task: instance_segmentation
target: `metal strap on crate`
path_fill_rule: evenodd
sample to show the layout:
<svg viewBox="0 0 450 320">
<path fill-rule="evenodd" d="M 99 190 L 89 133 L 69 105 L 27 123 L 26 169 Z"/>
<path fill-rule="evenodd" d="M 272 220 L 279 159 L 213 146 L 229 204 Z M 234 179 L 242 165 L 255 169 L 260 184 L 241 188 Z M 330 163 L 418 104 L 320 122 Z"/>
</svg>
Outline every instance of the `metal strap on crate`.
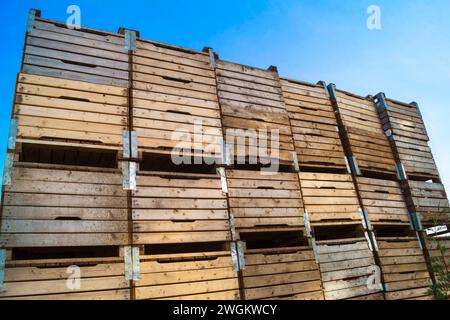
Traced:
<svg viewBox="0 0 450 320">
<path fill-rule="evenodd" d="M 353 156 L 349 158 L 349 163 L 352 170 L 355 175 L 361 175 L 361 173 L 356 156 Z"/>
<path fill-rule="evenodd" d="M 122 163 L 123 184 L 123 190 L 129 190 L 133 191 L 136 190 L 137 186 L 136 181 L 136 176 L 137 166 L 136 162 L 124 161 Z"/>
<path fill-rule="evenodd" d="M 419 213 L 415 212 L 410 212 L 408 216 L 409 216 L 409 219 L 411 230 L 415 231 L 419 231 L 423 230 L 422 222 L 421 221 L 421 217 Z"/>
<path fill-rule="evenodd" d="M 344 155 L 344 160 L 346 165 L 347 173 L 351 174 L 352 173 L 349 162 L 348 158 L 345 156 Z"/>
<path fill-rule="evenodd" d="M 213 70 L 216 66 L 216 61 L 214 52 L 212 48 L 207 48 L 208 54 L 209 52 L 210 64 L 211 68 L 213 68 Z"/>
<path fill-rule="evenodd" d="M 310 224 L 309 217 L 307 209 L 305 209 L 304 212 L 304 222 L 306 230 L 307 236 L 308 238 L 312 238 L 311 226 Z"/>
<path fill-rule="evenodd" d="M 311 238 L 311 245 L 312 247 L 315 260 L 316 264 L 317 263 L 321 262 L 319 260 L 318 248 L 317 247 L 316 240 L 313 238 Z"/>
<path fill-rule="evenodd" d="M 385 95 L 383 92 L 381 92 L 376 95 L 372 99 L 376 108 L 379 111 L 377 112 L 381 112 L 388 109 L 388 106 Z"/>
<path fill-rule="evenodd" d="M 407 176 L 403 165 L 400 161 L 396 163 L 396 171 L 398 179 L 402 181 L 407 180 Z"/>
<path fill-rule="evenodd" d="M 123 158 L 126 160 L 135 160 L 139 157 L 138 156 L 137 131 L 132 131 L 124 130 L 123 133 Z"/>
<path fill-rule="evenodd" d="M 225 142 L 222 139 L 221 146 L 221 160 L 223 165 L 227 165 L 227 166 L 231 165 L 231 152 L 230 145 Z"/>
<path fill-rule="evenodd" d="M 14 153 L 10 152 L 7 152 L 5 158 L 4 165 L 4 169 L 2 185 L 5 186 L 7 186 L 11 185 L 12 181 L 12 174 L 14 159 Z"/>
<path fill-rule="evenodd" d="M 234 215 L 231 212 L 229 215 L 229 220 L 231 233 L 231 237 L 232 241 L 236 241 L 236 231 Z"/>
<path fill-rule="evenodd" d="M 220 167 L 216 169 L 219 173 L 221 180 L 221 184 L 222 192 L 224 193 L 228 193 L 227 181 L 225 172 L 225 168 L 221 167 Z"/>
<path fill-rule="evenodd" d="M 7 146 L 8 150 L 14 151 L 16 147 L 16 140 L 18 123 L 16 119 L 12 119 L 10 123 L 8 138 L 8 142 Z"/>
<path fill-rule="evenodd" d="M 324 81 L 318 81 L 317 84 L 322 86 L 328 98 L 329 96 L 330 98 L 330 95 L 328 91 L 326 82 Z"/>
<path fill-rule="evenodd" d="M 337 101 L 336 88 L 335 84 L 331 83 L 327 86 L 327 87 L 329 95 L 329 97 L 333 100 L 331 101 L 335 102 Z"/>
<path fill-rule="evenodd" d="M 297 172 L 301 171 L 300 170 L 298 160 L 298 159 L 296 151 L 292 151 L 292 159 L 293 157 L 294 170 Z"/>
<path fill-rule="evenodd" d="M 370 237 L 367 231 L 366 232 L 365 230 L 364 235 L 369 246 L 371 252 L 372 251 L 373 253 L 374 249 L 371 242 Z"/>
<path fill-rule="evenodd" d="M 139 247 L 125 246 L 124 248 L 124 252 L 125 274 L 125 279 L 129 281 L 134 280 L 132 281 L 136 281 L 140 280 L 140 272 Z"/>
<path fill-rule="evenodd" d="M 424 250 L 420 236 L 418 231 L 414 232 L 416 233 L 416 237 L 419 244 L 419 246 L 422 251 Z"/>
<path fill-rule="evenodd" d="M 371 230 L 372 228 L 370 221 L 368 217 L 368 215 L 367 211 L 361 208 L 358 208 L 358 210 L 360 214 L 362 223 L 365 230 Z"/>
<path fill-rule="evenodd" d="M 35 9 L 30 9 L 29 12 L 27 22 L 27 29 L 26 27 L 27 32 L 31 32 L 34 30 L 35 22 L 36 17 L 39 17 L 40 15 L 40 11 Z"/>
<path fill-rule="evenodd" d="M 136 50 L 136 46 L 137 32 L 133 30 L 124 29 L 124 33 L 125 39 L 124 37 L 125 44 L 125 48 L 129 51 L 134 51 Z"/>
<path fill-rule="evenodd" d="M 2 288 L 4 284 L 5 269 L 6 263 L 6 250 L 4 249 L 0 249 L 0 288 Z"/>
<path fill-rule="evenodd" d="M 245 269 L 244 245 L 242 241 L 235 241 L 231 242 L 231 251 L 232 261 L 233 271 L 236 272 L 241 271 Z"/>
</svg>

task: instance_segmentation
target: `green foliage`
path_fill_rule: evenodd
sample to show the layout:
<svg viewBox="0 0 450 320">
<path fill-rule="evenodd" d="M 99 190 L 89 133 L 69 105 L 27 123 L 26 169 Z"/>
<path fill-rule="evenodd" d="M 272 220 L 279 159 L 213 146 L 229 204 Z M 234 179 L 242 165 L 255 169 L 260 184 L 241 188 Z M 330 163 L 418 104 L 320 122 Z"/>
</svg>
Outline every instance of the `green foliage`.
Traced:
<svg viewBox="0 0 450 320">
<path fill-rule="evenodd" d="M 430 237 L 428 240 L 432 248 L 435 248 L 433 256 L 431 258 L 431 264 L 432 270 L 434 274 L 435 279 L 435 283 L 430 285 L 429 292 L 433 295 L 435 300 L 450 300 L 450 259 L 447 260 L 449 250 L 446 246 L 443 238 L 434 237 Z M 449 209 L 447 209 L 443 212 L 449 212 Z M 436 220 L 435 225 L 436 227 L 438 224 Z"/>
</svg>

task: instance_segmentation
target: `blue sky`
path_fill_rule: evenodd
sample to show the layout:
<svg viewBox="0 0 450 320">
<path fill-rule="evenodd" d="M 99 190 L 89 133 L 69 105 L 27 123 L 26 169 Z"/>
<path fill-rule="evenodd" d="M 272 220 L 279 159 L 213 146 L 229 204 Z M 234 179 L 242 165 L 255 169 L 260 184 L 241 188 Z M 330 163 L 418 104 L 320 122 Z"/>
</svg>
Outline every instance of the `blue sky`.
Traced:
<svg viewBox="0 0 450 320">
<path fill-rule="evenodd" d="M 66 9 L 68 5 L 75 4 L 80 6 L 83 26 L 111 31 L 116 31 L 121 26 L 141 31 L 141 37 L 196 49 L 211 46 L 224 59 L 259 67 L 278 66 L 280 75 L 312 82 L 322 80 L 335 83 L 339 88 L 363 95 L 374 94 L 382 90 L 390 97 L 406 102 L 415 101 L 419 103 L 431 140 L 431 147 L 447 189 L 450 190 L 450 152 L 448 146 L 450 135 L 450 102 L 447 96 L 450 82 L 450 0 L 374 0 L 370 1 L 358 0 L 337 1 L 333 0 L 273 1 L 210 1 L 106 1 L 82 0 L 60 1 L 21 0 L 4 3 L 0 12 L 2 24 L 0 87 L 0 167 L 2 171 L 16 75 L 19 70 L 28 8 L 42 9 L 42 17 L 62 21 L 67 19 Z M 367 7 L 374 4 L 381 8 L 382 30 L 371 30 L 366 29 Z"/>
</svg>

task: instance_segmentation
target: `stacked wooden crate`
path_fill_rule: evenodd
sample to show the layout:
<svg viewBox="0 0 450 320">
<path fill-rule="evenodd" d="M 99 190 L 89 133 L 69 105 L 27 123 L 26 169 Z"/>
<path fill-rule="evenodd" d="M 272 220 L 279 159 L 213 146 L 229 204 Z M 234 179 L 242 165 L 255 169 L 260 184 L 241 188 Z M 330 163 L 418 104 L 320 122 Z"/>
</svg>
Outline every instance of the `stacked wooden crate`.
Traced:
<svg viewBox="0 0 450 320">
<path fill-rule="evenodd" d="M 282 94 L 278 75 L 274 67 L 266 70 L 218 60 L 216 68 L 218 96 L 221 104 L 223 126 L 226 136 L 226 142 L 230 145 L 234 140 L 233 147 L 230 151 L 232 157 L 241 163 L 265 163 L 276 161 L 283 165 L 292 165 L 294 148 L 291 129 Z M 267 140 L 266 152 L 260 142 Z M 243 154 L 242 150 L 249 150 Z"/>
<path fill-rule="evenodd" d="M 325 168 L 345 168 L 346 164 L 346 160 L 339 134 L 339 129 L 332 105 L 326 89 L 324 83 L 320 83 L 316 85 L 289 79 L 281 79 L 281 82 L 285 104 L 289 114 L 298 162 L 300 167 Z"/>
<path fill-rule="evenodd" d="M 422 116 L 417 103 L 408 104 L 387 98 L 383 93 L 379 93 L 373 99 L 376 106 L 386 134 L 389 138 L 400 173 L 401 187 L 406 199 L 409 216 L 413 229 L 416 231 L 428 259 L 428 269 L 432 270 L 433 258 L 436 252 L 435 241 L 427 241 L 427 235 L 423 228 L 430 227 L 439 227 L 447 228 L 450 224 L 450 205 L 430 148 L 428 144 L 429 139 Z M 425 275 L 421 280 L 423 295 L 426 296 L 425 290 L 426 282 Z M 416 277 L 417 287 L 421 281 Z M 415 296 L 420 294 L 419 288 L 418 290 Z M 422 270 L 426 269 L 422 264 Z M 420 262 L 424 264 L 425 260 Z M 403 298 L 402 294 L 399 298 Z"/>
<path fill-rule="evenodd" d="M 303 203 L 297 173 L 292 171 L 295 165 L 294 147 L 289 119 L 284 103 L 276 68 L 264 70 L 218 60 L 216 66 L 219 99 L 222 111 L 226 146 L 230 151 L 230 159 L 226 171 L 230 212 L 236 240 L 245 265 L 241 265 L 242 296 L 246 299 L 323 299 L 319 269 L 313 257 L 312 248 L 307 244 L 303 218 Z"/>
<path fill-rule="evenodd" d="M 441 180 L 430 148 L 428 144 L 429 139 L 421 113 L 416 103 L 406 104 L 391 99 L 387 99 L 382 92 L 374 97 L 374 101 L 377 108 L 386 133 L 389 137 L 393 149 L 403 172 L 402 177 L 402 185 L 407 197 L 410 212 L 420 215 L 422 223 L 429 226 L 438 223 L 448 224 L 450 219 L 448 198 Z"/>
<path fill-rule="evenodd" d="M 30 11 L 22 67 L 17 80 L 2 190 L 0 249 L 0 299 L 378 299 L 429 299 L 427 289 L 430 277 L 425 259 L 437 255 L 435 243 L 424 239 L 416 212 L 427 227 L 436 217 L 445 225 L 449 217 L 439 211 L 449 203 L 427 143 L 428 137 L 417 106 L 403 104 L 378 95 L 373 101 L 327 86 L 280 78 L 274 66 L 266 70 L 223 61 L 210 48 L 198 51 L 141 39 L 138 32 L 121 28 L 117 34 L 88 29 L 69 29 L 65 24 L 42 19 L 38 11 Z M 2 260 L 7 267 L 2 277 Z M 420 245 L 426 245 L 425 256 Z"/>
<path fill-rule="evenodd" d="M 387 138 L 382 129 L 378 115 L 373 103 L 369 97 L 364 98 L 341 90 L 336 90 L 334 85 L 329 85 L 329 92 L 331 94 L 341 131 L 343 135 L 343 141 L 347 154 L 350 158 L 351 164 L 356 174 L 370 174 L 372 171 L 378 174 L 395 175 L 396 169 L 394 158 Z"/>
<path fill-rule="evenodd" d="M 136 178 L 136 190 L 132 191 L 132 227 L 133 244 L 140 247 L 141 279 L 134 281 L 135 299 L 240 299 L 238 275 L 233 265 L 231 251 L 231 239 L 227 198 L 222 186 L 223 179 L 213 162 L 221 159 L 222 135 L 221 115 L 218 100 L 215 73 L 208 53 L 186 49 L 138 39 L 132 54 L 132 129 L 137 133 L 138 167 Z M 173 156 L 184 157 L 184 163 L 174 164 Z M 175 153 L 173 148 L 180 148 Z"/>
<path fill-rule="evenodd" d="M 357 194 L 342 143 L 338 122 L 325 83 L 312 84 L 286 79 L 281 80 L 284 99 L 288 110 L 295 144 L 299 170 L 298 177 L 300 182 L 309 237 L 314 249 L 315 256 L 319 264 L 325 299 L 381 299 L 380 287 L 368 290 L 367 283 L 375 262 L 370 246 L 365 237 L 366 232 Z"/>
<path fill-rule="evenodd" d="M 124 249 L 129 243 L 128 228 L 127 195 L 122 186 L 122 174 L 118 167 L 122 149 L 122 131 L 127 129 L 128 115 L 126 86 L 128 82 L 127 57 L 122 36 L 87 30 L 70 30 L 64 25 L 41 19 L 38 12 L 31 11 L 25 43 L 22 69 L 17 80 L 3 184 L 0 245 L 6 262 L 4 285 L 0 292 L 0 298 L 67 299 L 130 299 L 130 282 L 125 278 Z"/>
</svg>

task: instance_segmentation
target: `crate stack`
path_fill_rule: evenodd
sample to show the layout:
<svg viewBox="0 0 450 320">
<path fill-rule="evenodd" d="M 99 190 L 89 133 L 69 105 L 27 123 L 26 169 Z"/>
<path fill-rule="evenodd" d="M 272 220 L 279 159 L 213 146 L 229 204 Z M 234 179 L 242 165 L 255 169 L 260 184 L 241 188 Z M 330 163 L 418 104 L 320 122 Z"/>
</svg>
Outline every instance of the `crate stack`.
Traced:
<svg viewBox="0 0 450 320">
<path fill-rule="evenodd" d="M 375 249 L 375 258 L 382 273 L 381 279 L 383 283 L 384 295 L 386 299 L 429 298 L 426 291 L 430 279 L 421 242 L 416 233 L 411 228 L 411 221 L 404 193 L 400 183 L 402 175 L 401 166 L 396 160 L 395 153 L 389 140 L 383 129 L 383 123 L 370 96 L 364 98 L 336 89 L 334 85 L 329 85 L 329 90 L 343 134 L 345 149 L 350 159 L 350 164 L 358 192 L 362 210 L 369 230 L 368 234 Z"/>
<path fill-rule="evenodd" d="M 216 63 L 216 74 L 218 86 L 218 94 L 222 112 L 225 138 L 225 148 L 229 153 L 226 171 L 230 214 L 232 218 L 233 236 L 242 261 L 240 271 L 243 298 L 248 300 L 261 299 L 323 299 L 319 270 L 314 258 L 312 248 L 307 244 L 303 215 L 303 203 L 297 173 L 293 170 L 295 163 L 294 147 L 289 119 L 284 102 L 277 72 L 275 67 L 264 70 L 219 60 Z M 244 148 L 245 154 L 241 153 Z"/>
<path fill-rule="evenodd" d="M 443 258 L 436 241 L 426 238 L 424 228 L 439 223 L 439 231 L 448 227 L 448 200 L 428 145 L 428 137 L 417 105 L 397 102 L 384 96 L 360 97 L 321 82 L 314 84 L 279 77 L 276 67 L 261 69 L 221 60 L 211 47 L 198 51 L 142 39 L 138 31 L 120 28 L 117 34 L 84 28 L 72 29 L 63 24 L 41 18 L 39 10 L 30 10 L 21 69 L 17 79 L 3 180 L 0 229 L 0 299 L 295 299 L 336 300 L 429 299 L 430 260 Z"/>
<path fill-rule="evenodd" d="M 298 176 L 303 197 L 306 222 L 308 229 L 308 235 L 315 250 L 315 256 L 319 264 L 325 299 L 333 300 L 346 299 L 381 299 L 380 287 L 368 289 L 367 284 L 371 269 L 375 262 L 371 247 L 366 237 L 367 232 L 358 197 L 341 140 L 339 125 L 325 83 L 311 84 L 288 79 L 281 79 L 283 94 L 291 122 L 299 169 Z"/>
<path fill-rule="evenodd" d="M 123 146 L 122 135 L 128 124 L 127 89 L 127 54 L 122 36 L 87 30 L 69 30 L 64 25 L 41 19 L 38 11 L 31 10 L 28 22 L 22 67 L 17 79 L 3 183 L 0 246 L 6 266 L 0 298 L 67 299 L 130 299 L 130 283 L 125 274 L 124 262 L 129 244 L 128 228 L 127 193 L 123 190 L 120 163 Z"/>
<path fill-rule="evenodd" d="M 417 233 L 426 252 L 430 270 L 432 261 L 438 253 L 436 241 L 427 238 L 426 228 L 432 228 L 430 236 L 439 236 L 441 232 L 445 234 L 450 224 L 450 205 L 430 148 L 428 144 L 429 139 L 418 104 L 414 102 L 409 104 L 386 98 L 385 93 L 378 93 L 373 99 L 376 106 L 386 134 L 389 138 L 399 168 L 402 191 L 405 195 L 412 226 Z M 439 238 L 445 242 L 445 238 Z"/>
</svg>

